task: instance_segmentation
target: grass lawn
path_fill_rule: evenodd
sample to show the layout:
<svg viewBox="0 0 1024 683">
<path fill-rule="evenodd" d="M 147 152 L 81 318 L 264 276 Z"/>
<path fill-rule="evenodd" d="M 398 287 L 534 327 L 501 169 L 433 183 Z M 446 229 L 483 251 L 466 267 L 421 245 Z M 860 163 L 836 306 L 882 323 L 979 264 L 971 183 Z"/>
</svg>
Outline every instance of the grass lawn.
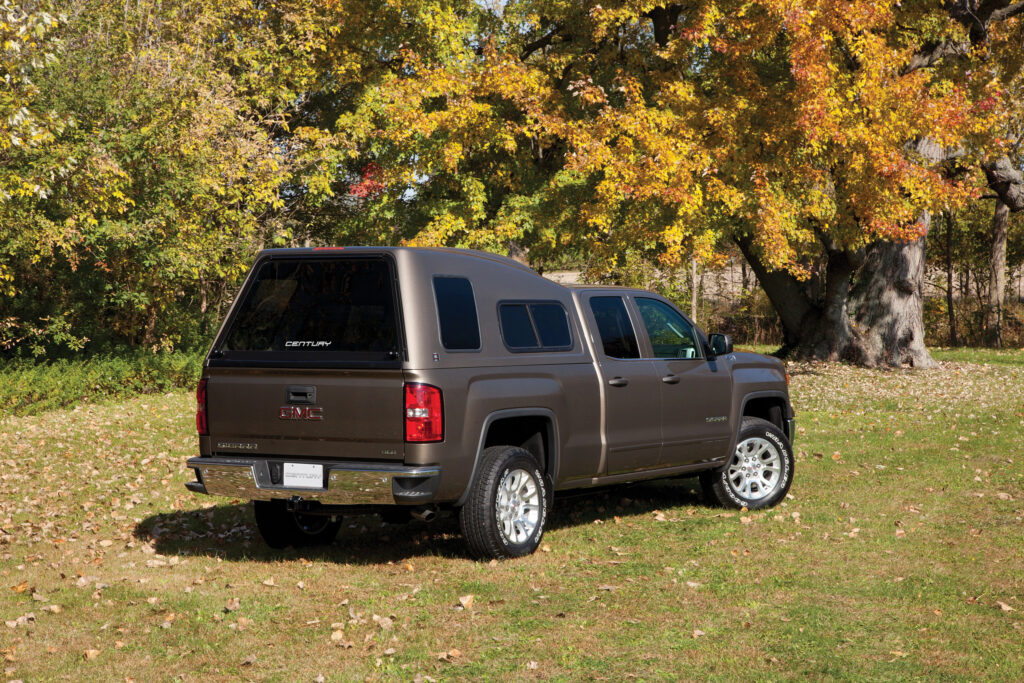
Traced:
<svg viewBox="0 0 1024 683">
<path fill-rule="evenodd" d="M 790 498 L 775 510 L 753 513 L 726 511 L 702 503 L 694 479 L 644 484 L 575 496 L 558 496 L 541 553 L 508 563 L 478 563 L 465 558 L 454 518 L 385 527 L 376 516 L 350 517 L 334 546 L 318 551 L 272 552 L 260 544 L 248 504 L 195 496 L 185 491 L 185 459 L 195 452 L 191 393 L 181 391 L 0 420 L 0 616 L 4 679 L 212 680 L 491 679 L 847 679 L 1020 680 L 1024 661 L 1024 352 L 985 352 L 937 351 L 942 368 L 923 372 L 866 371 L 828 364 L 791 366 L 793 400 L 798 414 L 797 465 Z"/>
</svg>

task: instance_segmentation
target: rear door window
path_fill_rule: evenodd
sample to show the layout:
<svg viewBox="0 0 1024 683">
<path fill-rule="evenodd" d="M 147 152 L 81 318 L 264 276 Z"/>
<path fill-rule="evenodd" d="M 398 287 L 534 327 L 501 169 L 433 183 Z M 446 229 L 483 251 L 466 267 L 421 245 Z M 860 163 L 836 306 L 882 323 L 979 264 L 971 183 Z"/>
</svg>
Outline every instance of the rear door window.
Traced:
<svg viewBox="0 0 1024 683">
<path fill-rule="evenodd" d="M 480 349 L 480 335 L 476 305 L 471 283 L 468 279 L 460 277 L 435 276 L 433 280 L 442 344 L 446 350 L 463 351 L 475 351 Z"/>
<path fill-rule="evenodd" d="M 270 356 L 285 360 L 319 358 L 328 360 L 391 361 L 399 359 L 400 348 L 394 280 L 390 263 L 382 258 L 345 258 L 325 259 L 297 258 L 266 260 L 259 268 L 242 293 L 242 298 L 217 349 L 228 359 L 261 359 Z"/>
<path fill-rule="evenodd" d="M 590 305 L 602 343 L 605 355 L 612 358 L 627 359 L 634 359 L 640 357 L 636 336 L 622 297 L 614 296 L 595 296 L 590 299 Z"/>
</svg>

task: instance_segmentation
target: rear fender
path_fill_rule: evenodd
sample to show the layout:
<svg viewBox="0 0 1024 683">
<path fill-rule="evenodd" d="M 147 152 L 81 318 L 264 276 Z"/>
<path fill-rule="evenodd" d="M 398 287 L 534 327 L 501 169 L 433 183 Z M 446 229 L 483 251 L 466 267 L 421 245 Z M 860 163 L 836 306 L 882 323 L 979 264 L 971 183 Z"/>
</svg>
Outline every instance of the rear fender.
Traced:
<svg viewBox="0 0 1024 683">
<path fill-rule="evenodd" d="M 548 448 L 545 453 L 546 463 L 546 474 L 550 477 L 549 485 L 557 480 L 559 457 L 558 423 L 554 412 L 546 408 L 534 407 L 536 408 L 519 408 L 502 410 L 491 413 L 485 419 L 480 432 L 477 448 L 470 477 L 467 486 L 456 502 L 454 507 L 462 507 L 468 498 L 477 474 L 481 458 L 484 451 L 487 435 L 493 423 L 503 419 L 521 417 L 542 417 L 547 419 L 548 427 Z"/>
</svg>

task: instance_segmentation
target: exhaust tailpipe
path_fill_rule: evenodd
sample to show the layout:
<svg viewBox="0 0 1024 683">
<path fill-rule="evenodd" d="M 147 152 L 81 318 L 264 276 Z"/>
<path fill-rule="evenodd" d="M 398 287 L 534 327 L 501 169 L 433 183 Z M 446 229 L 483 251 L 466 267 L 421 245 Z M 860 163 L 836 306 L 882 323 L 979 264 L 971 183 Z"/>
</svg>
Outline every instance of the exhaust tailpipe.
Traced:
<svg viewBox="0 0 1024 683">
<path fill-rule="evenodd" d="M 431 522 L 437 517 L 437 507 L 434 505 L 425 505 L 414 508 L 410 512 L 413 519 L 425 522 Z"/>
</svg>

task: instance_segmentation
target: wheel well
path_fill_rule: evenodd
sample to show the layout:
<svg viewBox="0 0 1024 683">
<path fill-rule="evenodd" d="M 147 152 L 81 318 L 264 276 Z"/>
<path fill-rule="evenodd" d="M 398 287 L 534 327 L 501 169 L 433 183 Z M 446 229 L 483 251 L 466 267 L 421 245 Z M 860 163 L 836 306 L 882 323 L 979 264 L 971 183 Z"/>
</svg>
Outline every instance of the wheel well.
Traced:
<svg viewBox="0 0 1024 683">
<path fill-rule="evenodd" d="M 778 397 L 762 397 L 749 400 L 743 407 L 743 417 L 757 417 L 771 422 L 781 429 L 785 429 L 784 423 L 785 407 L 785 403 L 783 399 Z"/>
<path fill-rule="evenodd" d="M 549 456 L 552 452 L 551 446 L 553 431 L 551 419 L 541 416 L 518 416 L 495 420 L 489 427 L 484 443 L 484 448 L 500 445 L 508 445 L 521 447 L 528 451 L 536 457 L 543 472 L 549 473 Z"/>
</svg>

